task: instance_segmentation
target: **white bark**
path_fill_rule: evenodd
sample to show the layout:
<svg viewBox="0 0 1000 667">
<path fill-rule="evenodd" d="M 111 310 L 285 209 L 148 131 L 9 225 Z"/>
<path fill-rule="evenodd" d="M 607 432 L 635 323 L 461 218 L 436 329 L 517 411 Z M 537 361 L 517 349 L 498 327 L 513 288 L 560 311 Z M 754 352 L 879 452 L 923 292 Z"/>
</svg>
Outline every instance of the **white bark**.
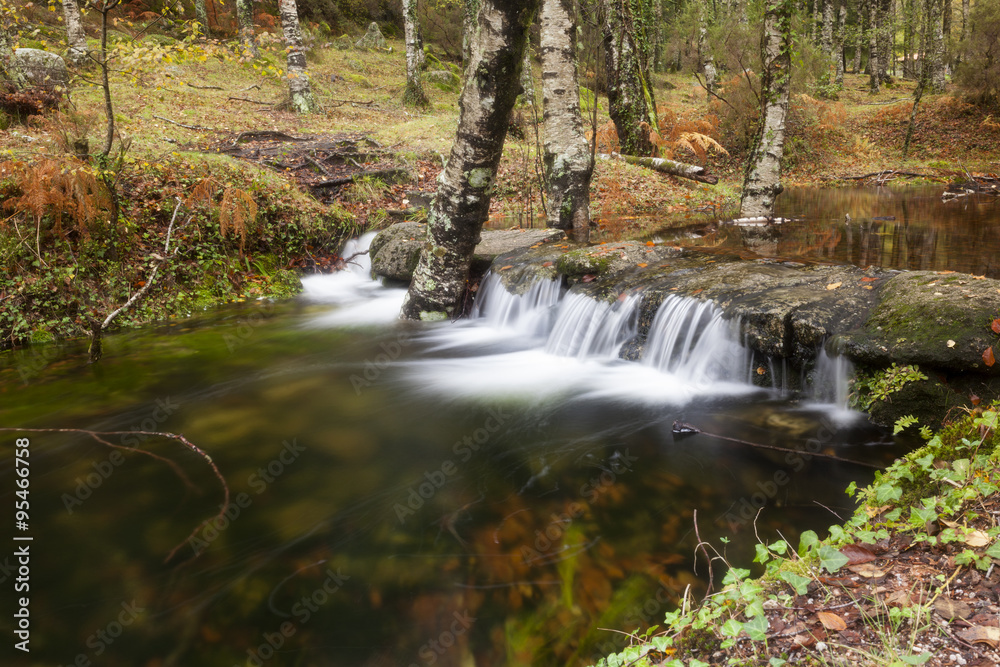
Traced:
<svg viewBox="0 0 1000 667">
<path fill-rule="evenodd" d="M 544 150 L 543 157 L 548 185 L 547 216 L 549 226 L 569 230 L 573 239 L 580 242 L 589 241 L 590 205 L 589 189 L 593 168 L 590 146 L 584 135 L 580 108 L 576 40 L 578 10 L 576 0 L 543 0 L 540 14 L 544 135 Z"/>
<path fill-rule="evenodd" d="M 279 11 L 287 54 L 287 73 L 289 85 L 290 103 L 291 109 L 298 113 L 313 113 L 319 108 L 312 92 L 306 66 L 306 61 L 302 43 L 301 33 L 295 0 L 279 0 Z"/>
<path fill-rule="evenodd" d="M 256 41 L 253 20 L 253 11 L 252 0 L 236 0 L 236 8 L 239 30 L 239 38 L 244 51 L 250 53 L 255 59 L 261 55 Z"/>
<path fill-rule="evenodd" d="M 405 105 L 417 107 L 425 107 L 430 104 L 421 85 L 421 63 L 422 47 L 419 38 L 417 7 L 417 0 L 402 0 L 403 9 L 407 83 L 403 95 L 403 101 Z"/>
<path fill-rule="evenodd" d="M 876 94 L 880 92 L 880 81 L 881 83 L 879 60 L 877 34 L 878 36 L 878 0 L 867 0 L 869 21 L 868 32 L 869 64 L 868 63 L 870 77 L 869 88 L 871 94 Z"/>
<path fill-rule="evenodd" d="M 478 18 L 481 7 L 482 0 L 463 0 L 464 15 L 463 16 L 463 72 L 467 69 L 471 59 L 471 55 L 472 45 L 478 25 Z"/>
<path fill-rule="evenodd" d="M 202 36 L 208 36 L 209 32 L 208 27 L 208 16 L 205 3 L 205 0 L 194 0 L 194 4 L 196 19 L 199 25 L 198 33 Z"/>
<path fill-rule="evenodd" d="M 834 54 L 833 49 L 834 11 L 833 0 L 823 0 L 822 26 L 821 33 L 821 47 L 823 55 L 826 61 L 832 66 Z"/>
<path fill-rule="evenodd" d="M 836 33 L 835 68 L 835 83 L 842 85 L 844 80 L 845 39 L 845 34 L 847 18 L 847 11 L 846 0 L 841 0 L 838 22 Z"/>
<path fill-rule="evenodd" d="M 929 58 L 931 88 L 934 93 L 944 93 L 946 84 L 945 73 L 943 18 L 944 0 L 928 0 L 928 11 L 931 12 L 928 19 L 932 28 L 931 44 L 927 54 Z"/>
<path fill-rule="evenodd" d="M 82 24 L 81 14 L 76 0 L 62 0 L 64 19 L 66 24 L 68 47 L 67 57 L 69 61 L 78 66 L 84 64 L 87 58 L 87 50 L 86 36 Z"/>
<path fill-rule="evenodd" d="M 757 143 L 751 156 L 744 182 L 740 213 L 740 217 L 770 217 L 773 213 L 774 200 L 782 189 L 780 181 L 786 118 L 790 92 L 791 42 L 791 21 L 792 5 L 791 0 L 772 0 L 768 3 L 764 21 L 764 37 L 762 41 L 762 119 L 757 136 Z"/>
</svg>

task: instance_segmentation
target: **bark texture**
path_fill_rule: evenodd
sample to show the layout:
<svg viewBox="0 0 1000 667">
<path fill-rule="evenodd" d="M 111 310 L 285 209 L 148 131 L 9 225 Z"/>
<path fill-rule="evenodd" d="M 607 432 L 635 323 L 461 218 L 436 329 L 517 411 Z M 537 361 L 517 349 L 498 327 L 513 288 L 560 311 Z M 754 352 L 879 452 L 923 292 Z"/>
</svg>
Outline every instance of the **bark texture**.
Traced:
<svg viewBox="0 0 1000 667">
<path fill-rule="evenodd" d="M 644 30 L 643 0 L 601 0 L 604 15 L 603 35 L 609 106 L 609 114 L 616 127 L 622 154 L 648 155 L 654 151 L 649 135 L 651 130 L 657 127 L 654 95 L 647 71 L 643 68 L 643 63 L 649 60 L 642 55 L 649 46 Z"/>
<path fill-rule="evenodd" d="M 877 21 L 878 31 L 877 37 L 879 56 L 879 75 L 881 83 L 890 81 L 890 65 L 894 65 L 894 19 L 893 15 L 894 7 L 894 0 L 878 0 L 878 17 Z"/>
<path fill-rule="evenodd" d="M 847 11 L 846 0 L 842 0 L 839 7 L 839 14 L 837 27 L 835 37 L 836 41 L 835 60 L 835 83 L 842 85 L 844 80 L 845 48 L 845 36 L 847 17 Z"/>
<path fill-rule="evenodd" d="M 834 64 L 833 61 L 834 53 L 833 49 L 834 25 L 834 11 L 833 0 L 823 0 L 822 26 L 821 35 L 821 47 L 824 58 L 829 65 L 827 68 L 828 73 Z"/>
<path fill-rule="evenodd" d="M 208 16 L 206 8 L 205 0 L 194 0 L 194 7 L 197 21 L 199 25 L 198 35 L 208 36 L 209 32 L 208 27 Z"/>
<path fill-rule="evenodd" d="M 775 199 L 782 189 L 780 181 L 786 118 L 790 95 L 791 31 L 792 0 L 772 0 L 766 7 L 761 47 L 762 63 L 762 90 L 761 95 L 763 107 L 755 145 L 747 166 L 742 195 L 740 217 L 771 217 Z"/>
<path fill-rule="evenodd" d="M 68 48 L 67 55 L 68 60 L 75 65 L 83 65 L 87 58 L 87 49 L 86 36 L 83 28 L 81 15 L 77 0 L 62 0 L 64 19 L 66 24 Z"/>
<path fill-rule="evenodd" d="M 538 0 L 483 0 L 460 101 L 459 125 L 447 164 L 439 177 L 439 185 L 428 219 L 428 236 L 401 311 L 402 318 L 429 321 L 448 319 L 460 315 L 473 251 L 480 238 L 482 225 L 488 218 L 490 199 L 506 133 L 508 117 L 515 103 L 527 32 L 538 7 Z"/>
<path fill-rule="evenodd" d="M 236 8 L 239 30 L 239 38 L 244 51 L 250 53 L 255 59 L 261 55 L 256 41 L 255 32 L 253 21 L 253 11 L 252 0 L 236 0 Z"/>
<path fill-rule="evenodd" d="M 625 162 L 645 167 L 656 171 L 673 175 L 679 177 L 715 185 L 718 183 L 718 178 L 708 174 L 704 167 L 675 161 L 663 158 L 629 156 L 613 153 L 609 154 L 598 154 L 599 159 L 619 159 Z"/>
<path fill-rule="evenodd" d="M 868 42 L 869 60 L 868 65 L 870 78 L 869 83 L 870 94 L 876 94 L 880 92 L 880 86 L 881 82 L 878 47 L 878 0 L 867 0 L 868 18 Z"/>
<path fill-rule="evenodd" d="M 943 22 L 942 16 L 945 4 L 943 0 L 928 0 L 927 4 L 928 20 L 931 28 L 930 43 L 927 54 L 930 71 L 930 83 L 933 93 L 944 93 L 946 84 L 945 71 L 945 52 Z"/>
<path fill-rule="evenodd" d="M 291 109 L 298 113 L 311 113 L 317 110 L 318 105 L 312 92 L 306 65 L 305 55 L 302 46 L 301 30 L 295 0 L 279 0 L 279 11 L 287 54 L 287 73 L 289 85 L 290 103 Z"/>
<path fill-rule="evenodd" d="M 463 6 L 464 10 L 463 19 L 463 71 L 467 69 L 471 61 L 472 51 L 472 45 L 478 23 L 478 18 L 481 7 L 482 0 L 463 0 Z"/>
<path fill-rule="evenodd" d="M 405 40 L 407 81 L 403 96 L 404 105 L 418 107 L 427 107 L 430 103 L 421 85 L 421 63 L 422 47 L 419 36 L 419 19 L 417 13 L 417 0 L 403 0 L 404 36 Z"/>
<path fill-rule="evenodd" d="M 584 135 L 580 108 L 576 40 L 578 10 L 576 0 L 542 0 L 540 19 L 544 134 L 545 138 L 543 157 L 548 187 L 547 214 L 548 226 L 571 231 L 570 235 L 575 241 L 585 242 L 589 240 L 590 216 L 589 188 L 593 170 L 593 164 L 590 146 Z"/>
</svg>

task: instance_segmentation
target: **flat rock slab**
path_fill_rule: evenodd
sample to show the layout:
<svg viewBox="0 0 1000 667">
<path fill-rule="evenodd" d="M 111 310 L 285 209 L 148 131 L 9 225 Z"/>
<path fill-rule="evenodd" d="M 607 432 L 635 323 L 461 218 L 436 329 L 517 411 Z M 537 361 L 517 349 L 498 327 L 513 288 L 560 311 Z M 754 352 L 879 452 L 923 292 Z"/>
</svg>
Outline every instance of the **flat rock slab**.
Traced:
<svg viewBox="0 0 1000 667">
<path fill-rule="evenodd" d="M 394 280 L 410 282 L 421 252 L 426 242 L 427 223 L 404 222 L 390 226 L 378 234 L 371 244 L 370 255 L 374 274 Z M 483 230 L 481 239 L 474 252 L 473 263 L 483 268 L 488 267 L 499 255 L 563 239 L 564 231 L 556 229 Z"/>
<path fill-rule="evenodd" d="M 58 86 L 64 88 L 68 85 L 69 78 L 67 67 L 63 58 L 57 54 L 42 50 L 29 48 L 18 48 L 13 55 L 12 66 L 21 71 L 32 85 L 50 89 Z"/>
</svg>

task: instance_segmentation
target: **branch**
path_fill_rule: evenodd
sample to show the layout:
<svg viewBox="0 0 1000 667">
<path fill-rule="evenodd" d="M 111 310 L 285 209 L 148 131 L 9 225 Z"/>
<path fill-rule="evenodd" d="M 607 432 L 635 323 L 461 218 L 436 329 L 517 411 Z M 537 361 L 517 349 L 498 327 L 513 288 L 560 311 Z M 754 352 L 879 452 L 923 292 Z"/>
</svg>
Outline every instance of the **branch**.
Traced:
<svg viewBox="0 0 1000 667">
<path fill-rule="evenodd" d="M 235 96 L 231 96 L 226 99 L 231 100 L 244 101 L 260 105 L 272 106 L 276 103 L 256 100 L 251 99 L 242 97 Z"/>
<path fill-rule="evenodd" d="M 189 82 L 185 82 L 187 86 L 197 89 L 206 90 L 223 90 L 223 88 L 218 86 L 200 86 L 193 84 Z"/>
<path fill-rule="evenodd" d="M 218 132 L 222 132 L 224 131 L 212 128 L 184 124 L 159 115 L 153 114 L 153 118 L 159 119 L 173 124 L 187 129 L 207 131 Z"/>
</svg>

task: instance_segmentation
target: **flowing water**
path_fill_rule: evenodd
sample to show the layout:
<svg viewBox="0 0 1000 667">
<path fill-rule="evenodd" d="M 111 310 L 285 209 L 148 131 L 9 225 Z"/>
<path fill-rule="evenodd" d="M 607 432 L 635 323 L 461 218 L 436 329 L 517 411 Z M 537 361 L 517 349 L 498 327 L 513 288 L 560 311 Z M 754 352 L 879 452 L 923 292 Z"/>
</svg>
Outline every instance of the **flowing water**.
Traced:
<svg viewBox="0 0 1000 667">
<path fill-rule="evenodd" d="M 852 510 L 843 488 L 871 480 L 870 468 L 808 456 L 816 451 L 883 465 L 901 452 L 886 435 L 842 407 L 847 370 L 837 358 L 822 357 L 812 377 L 813 388 L 801 395 L 750 385 L 753 366 L 733 328 L 711 305 L 672 296 L 657 313 L 641 363 L 621 361 L 617 355 L 636 333 L 636 297 L 604 305 L 543 280 L 514 297 L 488 276 L 470 320 L 430 326 L 395 321 L 403 293 L 368 280 L 363 257 L 351 272 L 305 279 L 306 296 L 292 303 L 247 303 L 174 325 L 109 337 L 102 362 L 88 366 L 80 344 L 8 353 L 0 373 L 0 426 L 125 431 L 99 440 L 75 432 L 0 433 L 7 444 L 0 476 L 5 504 L 14 502 L 13 438 L 30 438 L 30 567 L 31 653 L 12 664 L 51 665 L 585 665 L 622 646 L 622 636 L 599 628 L 630 630 L 659 623 L 688 587 L 695 597 L 704 591 L 707 570 L 693 558 L 698 533 L 736 564 L 748 566 L 755 541 L 835 524 Z M 220 509 L 224 490 L 205 459 L 175 441 L 138 432 L 179 432 L 210 455 L 229 486 L 232 502 L 224 516 L 186 536 Z M 787 452 L 753 448 L 714 435 L 786 448 Z M 696 426 L 702 433 L 674 435 L 675 419 Z M 12 614 L 5 610 L 0 626 L 12 637 Z"/>
</svg>

